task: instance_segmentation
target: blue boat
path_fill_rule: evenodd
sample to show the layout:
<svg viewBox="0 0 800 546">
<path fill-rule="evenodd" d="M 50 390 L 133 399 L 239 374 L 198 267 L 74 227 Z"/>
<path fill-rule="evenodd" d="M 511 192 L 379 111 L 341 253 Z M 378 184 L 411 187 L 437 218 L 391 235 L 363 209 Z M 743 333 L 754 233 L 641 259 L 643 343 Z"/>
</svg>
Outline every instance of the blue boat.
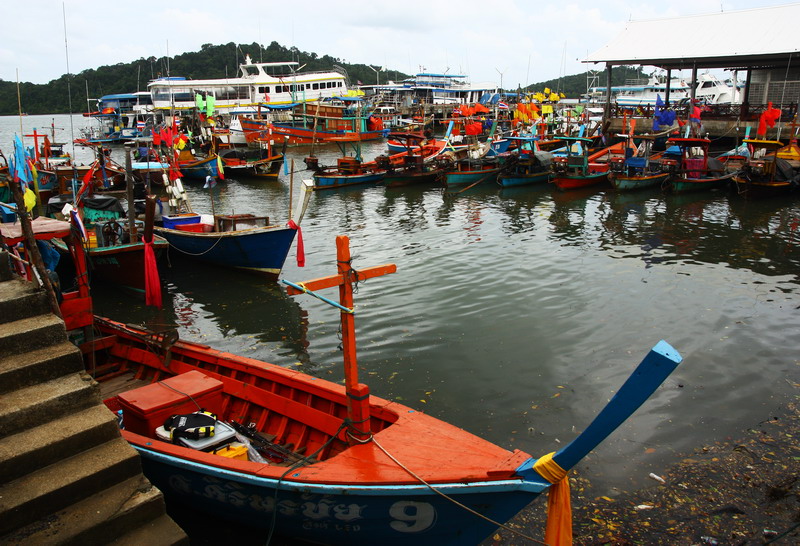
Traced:
<svg viewBox="0 0 800 546">
<path fill-rule="evenodd" d="M 187 257 L 220 266 L 238 269 L 276 279 L 281 271 L 295 237 L 297 230 L 284 226 L 267 224 L 268 218 L 251 215 L 214 216 L 216 225 L 201 223 L 199 215 L 194 215 L 197 221 L 177 224 L 171 228 L 155 227 L 156 233 L 166 239 L 171 247 Z"/>
<path fill-rule="evenodd" d="M 163 216 L 161 226 L 154 226 L 154 231 L 168 241 L 169 245 L 181 255 L 215 265 L 232 268 L 276 279 L 281 271 L 305 212 L 310 194 L 310 182 L 303 181 L 305 191 L 297 204 L 297 211 L 294 216 L 295 221 L 290 221 L 286 225 L 271 223 L 268 217 L 249 214 L 211 215 L 200 215 L 192 212 Z"/>
<path fill-rule="evenodd" d="M 217 155 L 213 154 L 203 159 L 198 159 L 192 156 L 190 152 L 186 154 L 182 153 L 178 161 L 179 168 L 184 177 L 205 180 L 207 176 L 217 177 L 219 173 Z"/>
<path fill-rule="evenodd" d="M 343 156 L 338 158 L 335 166 L 320 166 L 316 157 L 312 155 L 304 159 L 308 168 L 313 171 L 313 190 L 331 189 L 359 185 L 375 185 L 383 179 L 387 171 L 387 167 L 381 166 L 375 161 L 363 162 L 361 154 L 361 141 L 357 135 L 352 137 L 340 137 L 332 140 L 337 144 Z M 353 156 L 348 155 L 348 146 L 352 147 Z"/>
</svg>

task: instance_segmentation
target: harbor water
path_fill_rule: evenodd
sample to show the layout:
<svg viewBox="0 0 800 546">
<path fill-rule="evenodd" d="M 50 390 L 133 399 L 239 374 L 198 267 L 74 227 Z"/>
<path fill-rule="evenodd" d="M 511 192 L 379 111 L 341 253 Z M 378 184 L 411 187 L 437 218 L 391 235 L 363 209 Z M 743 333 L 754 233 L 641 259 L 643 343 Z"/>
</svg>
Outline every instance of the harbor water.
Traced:
<svg viewBox="0 0 800 546">
<path fill-rule="evenodd" d="M 800 200 L 794 198 L 749 202 L 725 190 L 671 196 L 658 190 L 626 194 L 610 190 L 558 193 L 551 184 L 507 190 L 483 183 L 458 195 L 430 186 L 400 188 L 365 187 L 313 193 L 302 227 L 306 266 L 298 268 L 294 246 L 281 277 L 296 282 L 336 273 L 336 235 L 349 236 L 355 269 L 394 262 L 398 273 L 359 283 L 355 297 L 359 374 L 375 395 L 401 402 L 506 447 L 540 455 L 562 448 L 592 420 L 651 347 L 664 338 L 682 354 L 684 361 L 635 415 L 578 466 L 578 471 L 606 495 L 650 485 L 648 473 L 658 474 L 696 448 L 737 435 L 774 415 L 796 393 L 800 375 L 798 336 L 800 324 Z M 165 296 L 163 310 L 145 307 L 143 302 L 104 285 L 94 288 L 94 313 L 160 330 L 176 326 L 182 338 L 295 369 L 332 381 L 343 381 L 338 310 L 308 296 L 288 296 L 281 284 L 191 261 L 172 248 L 160 271 Z M 255 213 L 286 222 L 290 203 L 298 200 L 307 147 L 288 150 L 287 171 L 294 161 L 294 175 L 282 173 L 277 181 L 228 177 L 209 193 L 200 183 L 184 181 L 195 212 L 222 213 Z M 87 120 L 74 115 L 72 130 L 67 116 L 23 116 L 23 130 L 47 130 L 53 119 L 61 141 L 69 141 Z M 8 157 L 21 118 L 0 118 L 0 146 Z M 317 150 L 321 165 L 335 161 L 339 149 L 327 146 Z M 385 152 L 385 142 L 364 144 L 365 158 Z M 75 148 L 79 163 L 92 160 L 89 151 Z M 336 299 L 335 289 L 322 294 Z"/>
</svg>

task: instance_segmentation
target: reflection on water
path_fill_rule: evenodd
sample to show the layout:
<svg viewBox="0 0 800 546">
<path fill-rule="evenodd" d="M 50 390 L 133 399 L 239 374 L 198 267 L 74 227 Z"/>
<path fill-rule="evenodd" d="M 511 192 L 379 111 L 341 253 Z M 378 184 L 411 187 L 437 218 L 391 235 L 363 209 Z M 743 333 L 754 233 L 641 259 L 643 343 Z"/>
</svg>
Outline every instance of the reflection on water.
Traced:
<svg viewBox="0 0 800 546">
<path fill-rule="evenodd" d="M 307 267 L 298 268 L 291 253 L 282 277 L 296 282 L 335 273 L 335 235 L 349 235 L 355 268 L 395 262 L 398 273 L 361 283 L 356 294 L 358 355 L 362 378 L 377 396 L 399 400 L 509 448 L 519 448 L 538 455 L 560 448 L 588 424 L 645 354 L 659 339 L 666 339 L 684 355 L 684 362 L 643 408 L 579 467 L 598 486 L 624 489 L 644 484 L 649 471 L 660 472 L 681 453 L 735 433 L 766 418 L 793 392 L 788 381 L 798 381 L 797 330 L 800 207 L 796 198 L 748 202 L 721 191 L 671 196 L 657 190 L 624 194 L 605 189 L 563 194 L 546 185 L 502 190 L 483 184 L 455 196 L 440 187 L 358 188 L 313 193 L 303 225 Z M 249 276 L 196 264 L 172 252 L 161 272 L 167 296 L 164 311 L 145 308 L 141 302 L 98 286 L 95 310 L 116 319 L 158 326 L 176 324 L 184 338 L 342 381 L 337 311 L 307 296 L 288 297 L 280 287 Z M 289 208 L 289 175 L 274 181 L 247 179 L 222 181 L 212 195 L 198 184 L 186 184 L 196 212 L 210 212 L 212 196 L 216 212 L 259 213 L 283 222 Z M 336 147 L 316 150 L 322 164 L 335 160 Z M 364 145 L 367 159 L 384 151 L 382 143 Z M 299 170 L 305 150 L 295 149 L 289 153 Z M 299 182 L 308 172 L 294 174 L 294 199 L 299 193 Z"/>
</svg>

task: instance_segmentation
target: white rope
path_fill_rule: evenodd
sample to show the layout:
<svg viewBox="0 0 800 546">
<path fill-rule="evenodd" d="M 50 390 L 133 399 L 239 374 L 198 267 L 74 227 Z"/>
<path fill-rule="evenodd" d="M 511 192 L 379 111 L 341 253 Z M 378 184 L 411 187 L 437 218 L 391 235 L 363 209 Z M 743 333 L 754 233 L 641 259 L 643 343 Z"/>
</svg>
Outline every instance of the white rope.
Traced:
<svg viewBox="0 0 800 546">
<path fill-rule="evenodd" d="M 365 441 L 360 441 L 355 438 L 353 439 L 361 443 L 366 443 L 371 440 L 380 450 L 396 464 L 414 478 L 437 494 L 474 515 L 494 525 L 533 542 L 533 543 L 540 544 L 547 546 L 547 544 L 521 532 L 481 514 L 444 493 L 432 485 L 427 482 L 421 477 L 404 465 L 393 456 L 375 439 L 373 434 Z M 353 437 L 348 430 L 348 437 Z"/>
</svg>

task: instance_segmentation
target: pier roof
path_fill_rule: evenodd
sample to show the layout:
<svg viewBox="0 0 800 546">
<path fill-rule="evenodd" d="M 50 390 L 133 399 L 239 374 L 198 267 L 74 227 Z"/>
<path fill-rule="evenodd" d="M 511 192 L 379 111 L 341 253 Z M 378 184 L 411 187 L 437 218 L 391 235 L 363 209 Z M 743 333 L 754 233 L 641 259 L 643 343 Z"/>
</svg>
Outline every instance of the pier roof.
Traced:
<svg viewBox="0 0 800 546">
<path fill-rule="evenodd" d="M 800 3 L 786 5 L 682 17 L 627 22 L 624 30 L 604 46 L 590 55 L 584 62 L 591 63 L 603 62 L 612 65 L 649 65 L 669 69 L 690 69 L 695 63 L 698 68 L 724 68 L 731 69 L 787 67 L 791 64 L 800 62 L 800 42 L 797 38 L 797 23 L 800 19 Z"/>
</svg>

